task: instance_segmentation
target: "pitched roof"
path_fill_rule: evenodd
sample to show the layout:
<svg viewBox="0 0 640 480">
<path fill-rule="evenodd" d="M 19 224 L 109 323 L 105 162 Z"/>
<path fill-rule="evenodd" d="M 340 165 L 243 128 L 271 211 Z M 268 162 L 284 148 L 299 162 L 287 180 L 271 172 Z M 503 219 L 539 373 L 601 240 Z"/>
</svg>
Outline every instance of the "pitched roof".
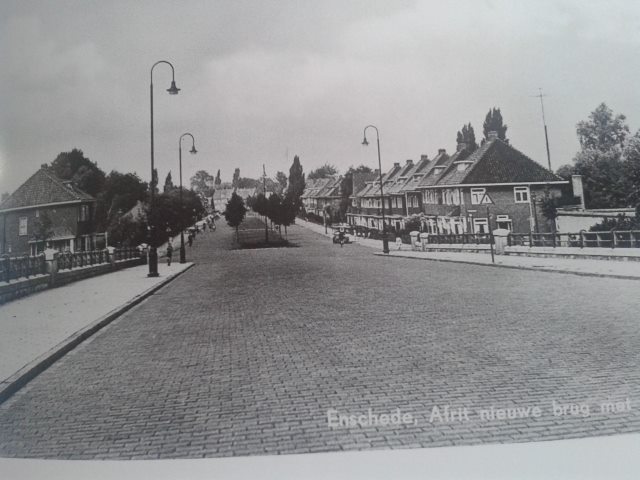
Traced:
<svg viewBox="0 0 640 480">
<path fill-rule="evenodd" d="M 34 207 L 40 205 L 60 203 L 66 203 L 78 201 L 95 201 L 94 197 L 76 187 L 72 182 L 63 180 L 59 178 L 47 167 L 43 166 L 28 179 L 11 195 L 6 200 L 0 204 L 0 210 Z"/>
<path fill-rule="evenodd" d="M 466 159 L 470 165 L 466 168 L 458 170 L 457 165 L 453 165 L 439 181 L 438 185 L 474 184 L 560 182 L 564 180 L 510 145 L 499 139 L 495 139 L 487 142 Z"/>
<path fill-rule="evenodd" d="M 391 186 L 398 176 L 399 172 L 404 168 L 398 163 L 394 163 L 394 166 L 383 176 L 382 181 L 383 186 L 385 189 Z M 377 183 L 367 192 L 367 196 L 380 196 L 380 185 L 381 184 Z"/>
<path fill-rule="evenodd" d="M 402 192 L 414 191 L 429 168 L 431 161 L 426 155 L 422 155 L 421 159 L 407 175 L 408 179 L 404 184 L 401 189 Z"/>
<path fill-rule="evenodd" d="M 445 172 L 446 168 L 451 162 L 451 158 L 444 149 L 441 149 L 426 169 L 424 175 L 418 184 L 416 188 L 431 186 L 435 185 L 440 177 Z M 460 152 L 456 152 L 455 156 Z"/>
<path fill-rule="evenodd" d="M 330 178 L 319 178 L 315 179 L 307 179 L 303 193 L 301 198 L 317 197 L 319 193 L 332 179 Z"/>
<path fill-rule="evenodd" d="M 325 197 L 340 196 L 340 187 L 343 179 L 340 175 L 339 177 L 328 177 L 328 182 L 324 184 L 325 185 L 313 196 L 318 197 Z"/>
</svg>

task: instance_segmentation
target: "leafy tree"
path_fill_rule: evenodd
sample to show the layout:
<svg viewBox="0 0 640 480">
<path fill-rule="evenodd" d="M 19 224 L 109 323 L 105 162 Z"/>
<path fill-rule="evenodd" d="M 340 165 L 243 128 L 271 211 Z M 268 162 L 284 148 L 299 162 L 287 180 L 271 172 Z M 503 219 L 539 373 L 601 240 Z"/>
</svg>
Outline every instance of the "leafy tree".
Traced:
<svg viewBox="0 0 640 480">
<path fill-rule="evenodd" d="M 238 184 L 240 177 L 240 169 L 238 168 L 236 168 L 233 175 L 232 184 L 233 188 L 238 188 Z"/>
<path fill-rule="evenodd" d="M 606 151 L 616 148 L 622 150 L 624 143 L 630 128 L 625 123 L 626 118 L 623 114 L 614 115 L 612 111 L 605 103 L 601 103 L 589 116 L 589 120 L 577 122 L 577 133 L 580 144 L 583 150 L 592 149 Z"/>
<path fill-rule="evenodd" d="M 318 169 L 313 170 L 308 174 L 307 178 L 311 180 L 311 179 L 326 178 L 338 174 L 337 168 L 333 165 L 326 163 L 322 166 L 317 168 Z"/>
<path fill-rule="evenodd" d="M 146 224 L 143 220 L 134 218 L 130 215 L 126 215 L 114 219 L 107 229 L 109 241 L 112 245 L 125 246 L 136 246 L 144 243 L 147 239 Z"/>
<path fill-rule="evenodd" d="M 556 174 L 566 180 L 571 180 L 571 178 L 575 171 L 575 166 L 573 165 L 565 164 L 560 167 L 556 170 Z"/>
<path fill-rule="evenodd" d="M 253 199 L 252 205 L 252 209 L 257 213 L 262 216 L 266 216 L 268 208 L 267 205 L 267 199 L 263 193 L 258 193 Z"/>
<path fill-rule="evenodd" d="M 42 241 L 43 247 L 43 251 L 46 247 L 47 240 L 53 237 L 53 222 L 48 214 L 47 210 L 40 212 L 39 217 L 35 219 L 34 226 L 34 230 L 33 235 L 34 239 L 37 243 Z"/>
<path fill-rule="evenodd" d="M 302 205 L 302 203 L 300 199 L 304 191 L 305 185 L 305 176 L 298 156 L 296 155 L 290 168 L 289 173 L 289 177 L 287 193 L 290 193 L 296 208 L 297 213 Z"/>
<path fill-rule="evenodd" d="M 273 192 L 269 197 L 267 203 L 267 216 L 271 221 L 273 223 L 277 225 L 281 225 L 282 210 L 281 199 L 279 195 Z"/>
<path fill-rule="evenodd" d="M 105 178 L 104 172 L 98 167 L 96 163 L 85 157 L 82 150 L 75 148 L 68 152 L 63 152 L 58 155 L 55 160 L 51 163 L 51 167 L 55 175 L 64 180 L 70 180 L 82 190 L 91 195 L 97 196 L 104 184 Z"/>
<path fill-rule="evenodd" d="M 276 181 L 279 187 L 279 193 L 281 193 L 285 192 L 287 186 L 288 180 L 287 176 L 284 172 L 278 171 L 276 174 Z"/>
<path fill-rule="evenodd" d="M 156 169 L 155 167 L 152 172 L 152 178 L 150 186 L 150 191 L 151 189 L 154 193 L 155 196 L 159 193 L 158 186 L 158 177 L 159 179 L 157 167 Z"/>
<path fill-rule="evenodd" d="M 220 169 L 218 169 L 216 177 L 215 176 L 214 186 L 217 187 L 222 183 Z"/>
<path fill-rule="evenodd" d="M 206 210 L 198 194 L 191 190 L 183 190 L 182 204 L 181 202 L 179 189 L 176 189 L 168 193 L 161 194 L 156 197 L 154 206 L 150 216 L 147 210 L 147 217 L 150 224 L 154 226 L 154 232 L 155 236 L 152 240 L 157 245 L 162 243 L 170 236 L 175 236 L 181 231 L 190 226 L 205 214 Z"/>
<path fill-rule="evenodd" d="M 246 214 L 246 208 L 243 199 L 233 191 L 231 199 L 229 200 L 223 213 L 228 225 L 236 229 L 236 240 L 239 241 L 239 235 L 238 228 L 244 219 Z"/>
<path fill-rule="evenodd" d="M 173 183 L 172 178 L 171 171 L 169 171 L 165 179 L 165 181 L 163 191 L 165 193 L 167 193 L 174 189 L 175 187 Z"/>
<path fill-rule="evenodd" d="M 212 186 L 214 183 L 214 177 L 204 170 L 199 170 L 191 177 L 190 182 L 191 188 L 195 191 L 202 194 L 206 197 L 211 197 L 213 194 L 213 190 Z"/>
<path fill-rule="evenodd" d="M 97 228 L 104 231 L 112 221 L 114 217 L 119 216 L 133 208 L 140 201 L 146 201 L 148 194 L 148 187 L 147 183 L 142 181 L 135 173 L 128 173 L 124 174 L 113 170 L 106 176 L 103 188 L 97 198 L 96 215 Z"/>
<path fill-rule="evenodd" d="M 483 124 L 483 130 L 484 138 L 483 143 L 488 140 L 489 132 L 494 131 L 498 133 L 498 138 L 502 140 L 506 140 L 507 125 L 503 123 L 503 118 L 500 109 L 494 107 L 488 111 Z"/>
<path fill-rule="evenodd" d="M 625 146 L 623 153 L 624 165 L 623 163 L 624 174 L 625 190 L 627 194 L 627 204 L 640 208 L 640 130 L 635 135 L 629 138 Z M 640 215 L 635 218 L 640 219 Z"/>
<path fill-rule="evenodd" d="M 461 130 L 457 132 L 457 143 L 465 143 L 469 152 L 475 151 L 478 147 L 476 140 L 475 133 L 472 125 L 469 123 L 465 125 L 464 124 Z"/>
<path fill-rule="evenodd" d="M 582 175 L 585 188 L 585 201 L 588 208 L 612 208 L 628 206 L 629 200 L 629 185 L 625 178 L 625 172 L 623 156 L 625 141 L 629 129 L 625 122 L 625 115 L 615 115 L 603 102 L 590 115 L 588 120 L 578 122 L 576 129 L 581 148 L 574 158 L 574 173 Z M 633 155 L 633 146 L 629 150 L 631 158 Z"/>
<path fill-rule="evenodd" d="M 240 188 L 257 188 L 261 186 L 262 186 L 262 181 L 256 179 L 244 177 L 239 177 L 237 180 L 235 187 Z M 269 180 L 271 179 L 266 179 Z"/>
<path fill-rule="evenodd" d="M 282 210 L 281 217 L 281 221 L 285 228 L 285 236 L 288 238 L 287 227 L 294 223 L 297 212 L 295 202 L 293 198 L 290 194 L 286 194 L 283 199 L 281 205 Z"/>
<path fill-rule="evenodd" d="M 590 231 L 594 232 L 599 231 L 610 231 L 614 229 L 624 231 L 633 230 L 637 230 L 640 226 L 637 218 L 635 219 L 628 217 L 623 214 L 619 214 L 615 219 L 611 218 L 605 218 L 599 223 L 591 227 Z"/>
</svg>

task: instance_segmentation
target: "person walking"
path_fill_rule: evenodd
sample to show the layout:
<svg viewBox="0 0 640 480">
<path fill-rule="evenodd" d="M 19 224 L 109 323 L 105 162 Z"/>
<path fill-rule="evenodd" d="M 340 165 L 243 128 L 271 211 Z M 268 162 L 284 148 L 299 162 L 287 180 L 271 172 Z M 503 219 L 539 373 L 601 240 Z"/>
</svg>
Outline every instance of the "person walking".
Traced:
<svg viewBox="0 0 640 480">
<path fill-rule="evenodd" d="M 172 265 L 171 264 L 173 251 L 173 246 L 171 240 L 170 238 L 166 249 L 167 265 L 168 266 Z"/>
</svg>

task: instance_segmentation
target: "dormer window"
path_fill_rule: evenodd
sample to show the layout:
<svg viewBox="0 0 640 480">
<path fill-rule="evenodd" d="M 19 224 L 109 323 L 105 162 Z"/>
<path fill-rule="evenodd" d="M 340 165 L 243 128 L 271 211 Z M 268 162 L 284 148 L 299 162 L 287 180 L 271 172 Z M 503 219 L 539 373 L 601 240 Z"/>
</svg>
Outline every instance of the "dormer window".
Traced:
<svg viewBox="0 0 640 480">
<path fill-rule="evenodd" d="M 434 170 L 434 174 L 437 175 L 441 174 L 443 172 L 444 168 L 445 167 L 435 167 Z"/>
<path fill-rule="evenodd" d="M 456 165 L 457 171 L 461 172 L 466 170 L 472 163 L 471 161 L 467 161 L 464 160 L 455 162 L 453 163 Z"/>
</svg>

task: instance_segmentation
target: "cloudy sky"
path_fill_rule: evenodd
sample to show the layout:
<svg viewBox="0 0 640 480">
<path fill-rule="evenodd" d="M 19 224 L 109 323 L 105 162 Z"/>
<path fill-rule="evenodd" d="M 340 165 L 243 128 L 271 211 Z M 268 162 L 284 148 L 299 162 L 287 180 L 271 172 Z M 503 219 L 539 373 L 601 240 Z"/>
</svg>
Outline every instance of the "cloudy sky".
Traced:
<svg viewBox="0 0 640 480">
<path fill-rule="evenodd" d="M 1 0 L 0 11 L 0 192 L 13 190 L 43 163 L 52 161 L 59 152 L 78 147 L 104 170 L 136 171 L 146 181 L 149 177 L 149 69 L 155 61 L 165 59 L 174 63 L 180 95 L 169 97 L 170 70 L 162 64 L 154 70 L 156 160 L 162 182 L 170 169 L 176 178 L 178 137 L 187 130 L 195 135 L 199 155 L 183 157 L 185 181 L 196 169 L 220 170 L 227 181 L 238 166 L 243 176 L 259 176 L 265 163 L 269 176 L 289 169 L 294 153 L 299 155 L 306 172 L 328 161 L 342 169 L 363 163 L 375 167 L 376 150 L 360 146 L 363 127 L 371 122 L 380 128 L 383 168 L 425 154 L 433 157 L 439 147 L 454 151 L 456 131 L 470 121 L 480 137 L 485 114 L 490 107 L 501 107 L 512 144 L 539 162 L 547 164 L 537 88 L 544 89 L 553 168 L 570 162 L 578 147 L 574 125 L 604 100 L 615 112 L 625 113 L 633 131 L 640 127 L 639 63 L 640 31 L 640 3 L 631 1 L 496 1 L 369 0 L 275 1 L 241 0 L 57 1 Z"/>
</svg>

